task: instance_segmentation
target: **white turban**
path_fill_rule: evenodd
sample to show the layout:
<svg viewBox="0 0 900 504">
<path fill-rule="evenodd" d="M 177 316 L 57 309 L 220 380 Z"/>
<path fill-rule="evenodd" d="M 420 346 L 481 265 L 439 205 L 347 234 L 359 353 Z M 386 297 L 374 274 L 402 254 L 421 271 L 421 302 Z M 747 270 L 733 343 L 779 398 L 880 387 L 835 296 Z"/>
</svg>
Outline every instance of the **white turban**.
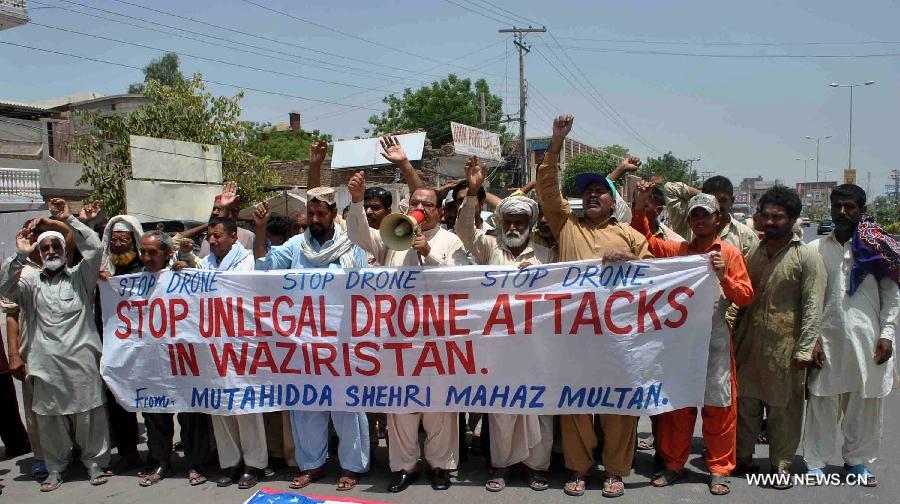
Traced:
<svg viewBox="0 0 900 504">
<path fill-rule="evenodd" d="M 64 250 L 65 250 L 66 242 L 65 237 L 59 232 L 50 230 L 42 233 L 38 236 L 36 244 L 37 242 L 38 246 L 44 239 L 49 238 L 54 238 L 58 239 L 61 243 Z"/>
<path fill-rule="evenodd" d="M 111 264 L 109 257 L 111 236 L 113 232 L 118 232 L 122 231 L 131 233 L 134 239 L 135 249 L 140 254 L 140 245 L 143 232 L 141 224 L 135 217 L 127 215 L 118 215 L 113 217 L 108 221 L 103 233 L 102 240 L 102 248 L 101 271 L 108 271 L 115 274 L 115 266 Z"/>
<path fill-rule="evenodd" d="M 494 223 L 495 227 L 502 226 L 502 220 L 504 215 L 527 215 L 530 221 L 529 228 L 533 228 L 537 222 L 539 214 L 539 208 L 537 202 L 525 196 L 510 196 L 503 199 L 497 207 L 494 213 Z"/>
</svg>

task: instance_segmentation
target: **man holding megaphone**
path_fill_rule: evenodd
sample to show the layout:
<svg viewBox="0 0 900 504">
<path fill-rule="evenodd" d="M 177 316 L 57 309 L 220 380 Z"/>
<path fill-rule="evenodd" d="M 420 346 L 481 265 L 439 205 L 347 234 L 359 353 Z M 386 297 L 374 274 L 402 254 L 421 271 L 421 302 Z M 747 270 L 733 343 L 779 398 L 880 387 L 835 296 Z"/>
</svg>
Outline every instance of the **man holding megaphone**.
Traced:
<svg viewBox="0 0 900 504">
<path fill-rule="evenodd" d="M 405 214 L 391 214 L 383 219 L 379 230 L 369 228 L 363 204 L 366 187 L 364 171 L 357 172 L 349 181 L 348 186 L 351 197 L 351 205 L 347 223 L 350 240 L 373 255 L 379 265 L 392 267 L 407 266 L 448 266 L 469 264 L 462 242 L 456 235 L 439 227 L 442 211 L 436 189 L 422 186 L 397 139 L 386 137 L 382 141 L 385 158 L 401 168 L 413 190 L 409 200 L 409 208 Z M 444 490 L 450 487 L 449 471 L 456 469 L 459 458 L 459 436 L 458 417 L 456 413 L 431 412 L 423 413 L 387 414 L 389 441 L 389 462 L 393 475 L 388 490 L 392 492 L 402 492 L 419 476 L 416 469 L 420 455 L 418 434 L 420 421 L 426 432 L 425 457 L 431 468 L 431 486 L 436 490 Z"/>
</svg>

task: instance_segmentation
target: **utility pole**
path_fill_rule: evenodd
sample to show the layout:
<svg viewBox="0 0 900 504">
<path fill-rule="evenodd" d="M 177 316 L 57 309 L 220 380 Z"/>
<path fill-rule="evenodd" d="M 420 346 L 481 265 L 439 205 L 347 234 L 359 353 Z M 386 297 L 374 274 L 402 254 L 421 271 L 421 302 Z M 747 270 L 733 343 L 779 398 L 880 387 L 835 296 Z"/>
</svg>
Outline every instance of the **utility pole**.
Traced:
<svg viewBox="0 0 900 504">
<path fill-rule="evenodd" d="M 483 129 L 487 129 L 487 118 L 485 100 L 485 93 L 480 91 L 480 127 Z"/>
<path fill-rule="evenodd" d="M 520 124 L 520 154 L 522 161 L 522 175 L 521 179 L 522 185 L 530 180 L 530 173 L 528 159 L 528 153 L 526 141 L 526 115 L 527 93 L 527 83 L 525 77 L 525 55 L 530 51 L 530 47 L 525 44 L 525 33 L 546 33 L 546 27 L 536 28 L 518 28 L 514 27 L 510 29 L 501 29 L 498 33 L 512 33 L 514 36 L 514 43 L 518 49 L 519 59 L 519 82 L 520 92 L 519 115 L 518 119 Z"/>
<path fill-rule="evenodd" d="M 702 171 L 701 173 L 701 177 L 700 184 L 702 185 L 709 176 L 713 175 L 714 171 Z"/>
<path fill-rule="evenodd" d="M 698 158 L 690 159 L 685 160 L 690 163 L 689 168 L 689 180 L 692 186 L 695 182 L 695 173 L 693 169 L 693 164 L 694 162 L 698 162 L 702 159 L 699 156 Z"/>
<path fill-rule="evenodd" d="M 871 171 L 867 171 L 867 176 L 866 191 L 867 195 L 870 194 L 871 175 Z"/>
<path fill-rule="evenodd" d="M 894 192 L 893 196 L 895 209 L 900 209 L 900 197 L 897 196 L 900 195 L 900 170 L 896 169 L 892 169 L 890 177 L 894 184 Z"/>
</svg>

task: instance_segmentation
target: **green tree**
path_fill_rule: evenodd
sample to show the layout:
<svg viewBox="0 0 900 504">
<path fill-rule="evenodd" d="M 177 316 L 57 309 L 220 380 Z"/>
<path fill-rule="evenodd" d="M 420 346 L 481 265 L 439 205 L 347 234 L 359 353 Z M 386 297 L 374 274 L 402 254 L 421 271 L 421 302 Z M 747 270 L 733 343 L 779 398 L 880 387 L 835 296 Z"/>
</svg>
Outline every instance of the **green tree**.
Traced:
<svg viewBox="0 0 900 504">
<path fill-rule="evenodd" d="M 102 116 L 97 112 L 78 113 L 82 132 L 70 146 L 76 152 L 84 166 L 84 172 L 78 183 L 90 182 L 93 187 L 91 199 L 101 200 L 109 216 L 125 211 L 124 181 L 132 176 L 129 152 L 129 134 L 216 145 L 222 149 L 224 179 L 237 181 L 243 201 L 260 201 L 265 195 L 268 187 L 277 183 L 277 176 L 262 157 L 254 156 L 244 145 L 254 130 L 251 123 L 240 120 L 242 91 L 233 97 L 216 97 L 207 91 L 198 72 L 192 79 L 177 81 L 171 85 L 164 85 L 151 78 L 147 83 L 145 95 L 151 102 L 127 115 Z"/>
<path fill-rule="evenodd" d="M 171 86 L 179 82 L 183 82 L 185 78 L 180 69 L 180 62 L 177 53 L 168 53 L 163 56 L 152 60 L 143 70 L 145 77 L 144 82 L 136 83 L 131 84 L 128 89 L 128 94 L 144 94 L 148 82 L 152 79 L 160 83 Z"/>
<path fill-rule="evenodd" d="M 654 176 L 660 176 L 668 182 L 678 182 L 691 183 L 690 162 L 676 158 L 670 151 L 662 156 L 648 159 L 641 167 L 636 174 L 647 181 Z"/>
<path fill-rule="evenodd" d="M 502 98 L 491 93 L 488 84 L 483 78 L 473 83 L 470 79 L 460 79 L 451 73 L 447 78 L 414 91 L 408 87 L 400 97 L 392 94 L 384 98 L 383 102 L 390 107 L 379 116 L 375 114 L 369 118 L 370 127 L 365 131 L 378 135 L 407 130 L 424 129 L 436 149 L 452 140 L 450 121 L 476 126 L 480 124 L 480 93 L 485 93 L 485 104 L 488 129 L 502 133 L 505 146 L 508 139 L 505 126 L 499 123 L 502 117 Z"/>
<path fill-rule="evenodd" d="M 612 145 L 602 148 L 602 152 L 595 154 L 584 154 L 575 156 L 567 160 L 566 165 L 562 178 L 562 190 L 565 195 L 573 197 L 578 196 L 574 186 L 574 180 L 576 175 L 583 173 L 599 173 L 607 175 L 614 170 L 621 160 L 629 155 L 628 149 L 620 145 Z"/>
<path fill-rule="evenodd" d="M 304 131 L 273 131 L 268 123 L 255 124 L 246 145 L 248 151 L 259 157 L 263 157 L 269 160 L 301 160 L 308 159 L 310 146 L 318 140 L 323 140 L 332 143 L 332 136 L 316 130 L 310 132 Z"/>
</svg>

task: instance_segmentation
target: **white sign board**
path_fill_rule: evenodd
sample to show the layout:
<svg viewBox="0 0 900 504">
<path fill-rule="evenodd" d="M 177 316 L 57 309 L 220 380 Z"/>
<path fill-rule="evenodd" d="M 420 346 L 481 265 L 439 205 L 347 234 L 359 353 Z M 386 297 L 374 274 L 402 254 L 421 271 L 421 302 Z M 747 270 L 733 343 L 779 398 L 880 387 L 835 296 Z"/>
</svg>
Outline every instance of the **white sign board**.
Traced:
<svg viewBox="0 0 900 504">
<path fill-rule="evenodd" d="M 136 179 L 163 180 L 219 184 L 223 184 L 221 146 L 211 145 L 132 135 L 129 137 L 132 166 L 132 176 Z"/>
<path fill-rule="evenodd" d="M 166 220 L 185 221 L 189 220 L 205 222 L 209 219 L 214 200 L 221 192 L 221 186 L 216 185 L 134 180 L 126 180 L 125 184 L 127 213 L 135 217 L 141 222 L 156 222 Z"/>
<path fill-rule="evenodd" d="M 383 150 L 380 145 L 380 137 L 354 140 L 340 141 L 334 143 L 331 165 L 331 169 L 351 168 L 367 166 L 391 164 L 382 156 Z M 406 153 L 410 161 L 416 161 L 421 159 L 424 148 L 424 144 L 426 136 L 425 132 L 408 134 L 395 136 Z"/>
<path fill-rule="evenodd" d="M 483 159 L 489 159 L 498 161 L 502 161 L 500 134 L 495 133 L 454 122 L 450 122 L 451 129 L 454 145 L 455 153 L 460 155 L 471 156 L 473 155 Z"/>
</svg>

